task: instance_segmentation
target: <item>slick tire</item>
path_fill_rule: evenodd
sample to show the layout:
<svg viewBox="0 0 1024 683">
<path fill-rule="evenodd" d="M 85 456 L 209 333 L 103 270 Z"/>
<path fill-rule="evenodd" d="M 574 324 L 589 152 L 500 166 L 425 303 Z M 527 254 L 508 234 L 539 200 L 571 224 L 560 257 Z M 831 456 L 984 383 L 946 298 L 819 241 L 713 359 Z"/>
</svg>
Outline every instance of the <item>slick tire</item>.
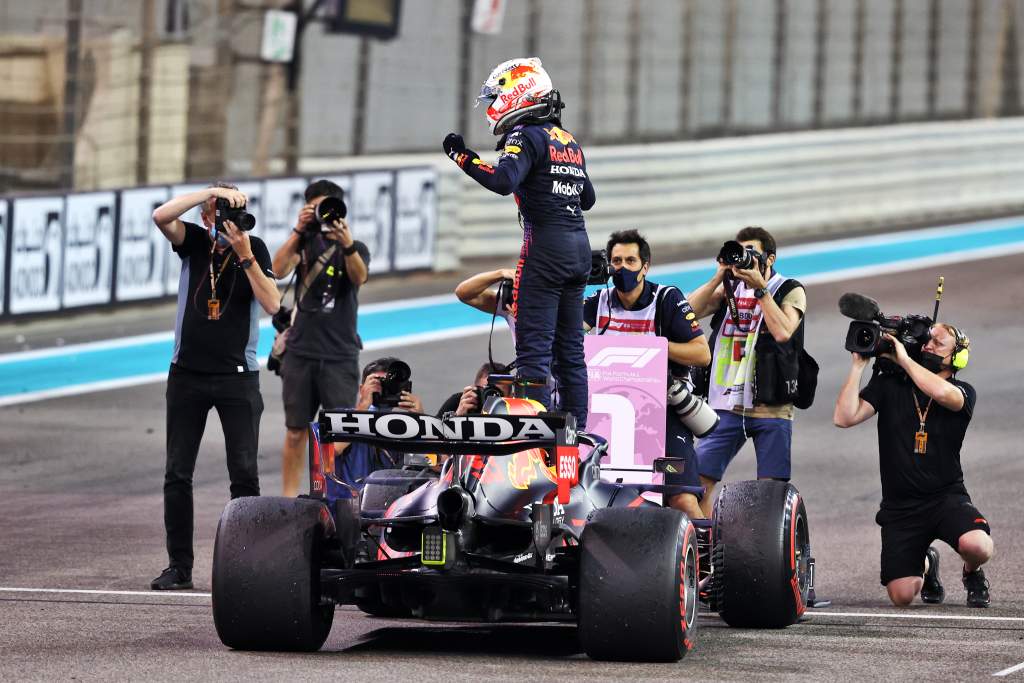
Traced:
<svg viewBox="0 0 1024 683">
<path fill-rule="evenodd" d="M 599 509 L 592 514 L 582 533 L 578 589 L 579 635 L 584 650 L 593 660 L 671 662 L 683 658 L 695 645 L 698 605 L 698 553 L 694 527 L 685 514 L 673 509 L 657 507 Z"/>
<path fill-rule="evenodd" d="M 315 651 L 321 647 L 330 632 L 334 614 L 334 603 L 321 604 L 320 579 L 320 559 L 325 543 L 325 529 L 331 528 L 328 510 L 322 503 L 307 499 L 272 497 L 244 497 L 231 500 L 223 512 L 218 526 L 213 557 L 212 596 L 214 622 L 219 637 L 227 647 L 243 650 Z"/>
<path fill-rule="evenodd" d="M 426 482 L 422 473 L 417 471 L 398 469 L 377 470 L 368 476 L 361 497 L 360 509 L 365 516 L 381 514 L 396 500 L 422 485 Z M 409 483 L 376 483 L 375 479 L 379 480 L 384 479 L 390 480 L 409 479 Z"/>
<path fill-rule="evenodd" d="M 721 617 L 729 626 L 755 628 L 784 628 L 796 622 L 805 612 L 807 601 L 810 548 L 808 519 L 802 497 L 792 484 L 771 480 L 733 482 L 724 485 L 714 507 L 712 560 L 716 603 Z"/>
</svg>

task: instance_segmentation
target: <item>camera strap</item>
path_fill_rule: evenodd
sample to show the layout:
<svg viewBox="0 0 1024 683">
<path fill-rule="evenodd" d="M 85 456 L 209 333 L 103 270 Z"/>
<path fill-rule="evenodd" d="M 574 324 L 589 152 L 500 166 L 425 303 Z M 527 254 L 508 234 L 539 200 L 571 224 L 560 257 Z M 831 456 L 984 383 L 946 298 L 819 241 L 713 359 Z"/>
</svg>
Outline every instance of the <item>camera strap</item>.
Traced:
<svg viewBox="0 0 1024 683">
<path fill-rule="evenodd" d="M 724 291 L 730 313 L 735 327 L 739 329 L 740 320 L 734 290 L 736 284 L 735 280 L 729 272 L 723 273 Z"/>
<path fill-rule="evenodd" d="M 295 296 L 295 305 L 298 309 L 301 300 L 310 289 L 316 280 L 330 261 L 337 249 L 337 244 L 333 244 L 319 255 L 302 280 L 301 285 L 301 289 L 297 288 Z"/>
<path fill-rule="evenodd" d="M 208 300 L 207 315 L 207 319 L 212 320 L 218 320 L 222 313 L 221 303 L 217 295 L 216 285 L 223 275 L 228 265 L 231 263 L 233 251 L 225 256 L 219 271 L 215 272 L 214 265 L 214 257 L 217 244 L 215 239 L 211 247 L 209 262 L 209 277 L 211 290 L 211 294 Z M 232 286 L 229 292 L 228 300 L 230 300 L 230 294 L 233 293 L 234 285 L 234 280 Z"/>
</svg>

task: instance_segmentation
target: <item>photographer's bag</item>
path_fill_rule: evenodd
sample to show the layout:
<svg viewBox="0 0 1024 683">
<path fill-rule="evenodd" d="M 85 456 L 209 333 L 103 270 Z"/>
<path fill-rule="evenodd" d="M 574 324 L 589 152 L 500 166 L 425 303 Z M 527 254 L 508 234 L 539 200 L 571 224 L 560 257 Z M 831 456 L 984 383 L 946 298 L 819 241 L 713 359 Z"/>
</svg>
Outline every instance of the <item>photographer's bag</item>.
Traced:
<svg viewBox="0 0 1024 683">
<path fill-rule="evenodd" d="M 803 316 L 789 341 L 781 344 L 774 339 L 766 325 L 762 325 L 755 348 L 756 358 L 754 383 L 755 401 L 767 405 L 780 405 L 790 403 L 801 409 L 809 408 L 813 402 L 817 384 L 818 364 L 804 348 L 804 321 Z M 803 286 L 795 279 L 787 279 L 779 288 L 773 298 L 780 309 L 783 300 L 794 288 Z"/>
<path fill-rule="evenodd" d="M 287 349 L 288 334 L 298 313 L 300 300 L 313 284 L 335 252 L 337 245 L 330 245 L 317 259 L 301 283 L 301 288 L 295 288 L 293 307 L 289 314 L 288 309 L 282 307 L 273 317 L 274 326 L 279 330 L 275 336 L 267 363 L 267 369 L 280 376 L 283 359 Z"/>
</svg>

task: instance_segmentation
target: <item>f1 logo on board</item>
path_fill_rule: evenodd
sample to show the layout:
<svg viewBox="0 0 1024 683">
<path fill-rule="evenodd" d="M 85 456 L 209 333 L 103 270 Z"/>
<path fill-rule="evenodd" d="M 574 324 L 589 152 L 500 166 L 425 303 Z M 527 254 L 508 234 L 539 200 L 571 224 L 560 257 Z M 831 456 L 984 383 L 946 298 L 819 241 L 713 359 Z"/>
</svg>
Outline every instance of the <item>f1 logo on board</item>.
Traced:
<svg viewBox="0 0 1024 683">
<path fill-rule="evenodd" d="M 613 365 L 627 365 L 633 368 L 643 368 L 658 355 L 660 349 L 654 348 L 650 349 L 627 347 L 606 347 L 598 352 L 588 364 L 593 367 L 609 367 Z"/>
</svg>

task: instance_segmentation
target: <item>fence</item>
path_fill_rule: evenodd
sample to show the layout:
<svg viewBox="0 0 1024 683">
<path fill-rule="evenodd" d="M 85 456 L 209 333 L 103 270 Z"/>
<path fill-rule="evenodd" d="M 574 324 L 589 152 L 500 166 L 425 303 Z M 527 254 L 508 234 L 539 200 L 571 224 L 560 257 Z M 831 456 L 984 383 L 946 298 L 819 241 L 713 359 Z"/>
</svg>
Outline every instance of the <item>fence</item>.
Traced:
<svg viewBox="0 0 1024 683">
<path fill-rule="evenodd" d="M 466 28 L 474 0 L 405 0 L 397 39 L 386 42 L 326 32 L 316 21 L 302 34 L 300 67 L 291 81 L 285 66 L 261 62 L 258 57 L 263 9 L 290 4 L 284 0 L 66 0 L 48 2 L 0 1 L 0 192 L 73 188 L 83 190 L 294 172 L 306 161 L 354 155 L 435 151 L 448 130 L 462 130 L 473 147 L 486 150 L 493 142 L 472 99 L 491 66 L 512 56 L 540 55 L 567 103 L 564 124 L 585 144 L 626 144 L 771 132 L 1022 114 L 1019 36 L 1024 26 L 1024 0 L 509 0 L 499 35 L 476 35 Z"/>
<path fill-rule="evenodd" d="M 20 197 L 0 201 L 0 315 L 12 316 L 152 299 L 177 294 L 180 262 L 151 220 L 152 211 L 172 196 L 196 190 L 202 185 L 163 185 L 64 195 Z M 369 169 L 324 175 L 345 189 L 353 235 L 368 245 L 374 274 L 432 267 L 437 224 L 438 174 L 433 168 L 408 166 L 400 168 Z M 304 203 L 303 193 L 310 179 L 305 177 L 281 177 L 238 182 L 239 188 L 248 195 L 248 209 L 258 220 L 253 233 L 263 239 L 272 255 L 288 236 Z M 199 224 L 198 209 L 193 209 L 182 218 Z"/>
</svg>

